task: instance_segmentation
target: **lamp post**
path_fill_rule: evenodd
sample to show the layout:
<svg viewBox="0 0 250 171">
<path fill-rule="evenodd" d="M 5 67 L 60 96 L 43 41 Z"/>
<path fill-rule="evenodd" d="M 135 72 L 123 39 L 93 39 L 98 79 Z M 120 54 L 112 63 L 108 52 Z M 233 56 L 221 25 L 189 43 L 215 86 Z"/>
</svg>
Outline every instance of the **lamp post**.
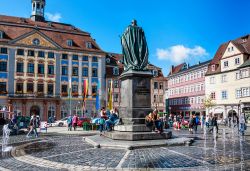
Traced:
<svg viewBox="0 0 250 171">
<path fill-rule="evenodd" d="M 239 100 L 238 107 L 238 114 L 240 117 L 241 109 L 240 108 L 241 104 L 241 100 Z"/>
</svg>

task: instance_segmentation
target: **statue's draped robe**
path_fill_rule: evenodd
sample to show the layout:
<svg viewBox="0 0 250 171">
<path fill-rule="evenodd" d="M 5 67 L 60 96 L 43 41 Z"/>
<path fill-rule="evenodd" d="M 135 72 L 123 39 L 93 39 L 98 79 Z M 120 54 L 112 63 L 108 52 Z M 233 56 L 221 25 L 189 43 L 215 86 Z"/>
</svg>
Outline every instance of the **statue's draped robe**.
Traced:
<svg viewBox="0 0 250 171">
<path fill-rule="evenodd" d="M 148 49 L 146 40 L 144 32 L 142 28 L 141 27 L 133 26 L 128 26 L 128 27 L 124 33 L 123 33 L 121 41 L 123 49 L 122 48 L 123 53 L 123 57 L 124 69 L 126 71 L 131 70 L 129 69 L 140 71 L 146 70 L 146 67 L 148 63 Z"/>
</svg>

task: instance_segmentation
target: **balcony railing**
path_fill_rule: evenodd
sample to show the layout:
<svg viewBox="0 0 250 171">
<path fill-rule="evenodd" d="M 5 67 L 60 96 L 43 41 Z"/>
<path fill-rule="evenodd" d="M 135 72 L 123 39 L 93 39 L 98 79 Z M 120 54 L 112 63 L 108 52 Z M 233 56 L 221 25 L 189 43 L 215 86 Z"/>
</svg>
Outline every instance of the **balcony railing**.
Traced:
<svg viewBox="0 0 250 171">
<path fill-rule="evenodd" d="M 33 98 L 31 97 L 36 98 L 34 97 L 39 98 L 58 98 L 61 96 L 59 95 L 49 94 L 45 94 L 41 92 L 39 93 L 19 93 L 11 94 L 7 94 L 8 97 L 19 98 Z"/>
</svg>

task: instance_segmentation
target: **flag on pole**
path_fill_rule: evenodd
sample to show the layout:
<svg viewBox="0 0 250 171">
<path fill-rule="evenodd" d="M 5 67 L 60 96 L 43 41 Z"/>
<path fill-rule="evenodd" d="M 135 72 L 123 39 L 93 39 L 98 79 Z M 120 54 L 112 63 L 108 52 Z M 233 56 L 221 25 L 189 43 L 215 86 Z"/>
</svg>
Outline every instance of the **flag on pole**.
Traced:
<svg viewBox="0 0 250 171">
<path fill-rule="evenodd" d="M 96 103 L 95 108 L 97 112 L 100 108 L 99 97 L 100 84 L 98 83 L 97 83 L 96 96 Z"/>
<path fill-rule="evenodd" d="M 113 83 L 111 79 L 110 83 L 109 96 L 108 105 L 108 109 L 111 110 L 112 110 L 113 106 L 112 105 L 113 98 L 112 95 L 113 91 L 112 93 L 113 87 Z"/>
<path fill-rule="evenodd" d="M 71 77 L 69 80 L 68 92 L 68 96 L 70 99 L 72 91 L 71 88 L 71 83 L 72 85 L 71 81 Z"/>
<path fill-rule="evenodd" d="M 71 100 L 72 94 L 71 85 L 72 87 L 71 83 L 72 84 L 71 78 L 70 77 L 69 82 L 68 94 L 70 106 L 70 115 L 72 115 L 72 104 Z"/>
<path fill-rule="evenodd" d="M 83 82 L 83 108 L 86 112 L 86 99 L 88 95 L 88 79 L 84 79 Z"/>
</svg>

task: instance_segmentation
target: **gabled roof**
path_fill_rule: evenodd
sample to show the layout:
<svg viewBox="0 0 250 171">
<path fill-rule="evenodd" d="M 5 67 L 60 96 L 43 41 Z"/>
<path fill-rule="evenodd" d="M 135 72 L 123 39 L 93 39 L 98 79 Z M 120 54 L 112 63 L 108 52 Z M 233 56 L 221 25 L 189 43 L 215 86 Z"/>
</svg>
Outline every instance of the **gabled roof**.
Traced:
<svg viewBox="0 0 250 171">
<path fill-rule="evenodd" d="M 209 75 L 221 72 L 220 61 L 228 46 L 230 42 L 238 48 L 241 53 L 246 54 L 250 54 L 250 34 L 243 36 L 234 40 L 231 40 L 227 42 L 220 45 L 214 56 L 214 57 L 210 63 L 206 75 Z M 212 65 L 216 66 L 215 67 L 215 71 L 212 71 Z"/>
<path fill-rule="evenodd" d="M 34 21 L 28 18 L 24 18 L 8 16 L 0 15 L 0 31 L 4 31 L 4 38 L 0 39 L 0 43 L 8 43 L 18 38 L 35 30 L 37 30 L 48 37 L 51 40 L 57 44 L 64 49 L 68 50 L 79 51 L 102 52 L 103 52 L 92 37 L 91 37 L 89 33 L 81 30 L 69 24 L 60 23 L 47 21 L 42 22 L 36 21 Z M 68 46 L 67 44 L 67 40 L 72 40 L 73 42 L 73 46 Z M 93 48 L 89 48 L 86 46 L 86 42 L 91 43 L 92 47 Z"/>
<path fill-rule="evenodd" d="M 183 67 L 186 63 L 181 63 L 183 64 L 180 64 L 176 66 L 172 66 L 172 68 L 170 68 L 170 71 L 169 76 L 170 76 L 177 73 L 181 71 Z"/>
</svg>

